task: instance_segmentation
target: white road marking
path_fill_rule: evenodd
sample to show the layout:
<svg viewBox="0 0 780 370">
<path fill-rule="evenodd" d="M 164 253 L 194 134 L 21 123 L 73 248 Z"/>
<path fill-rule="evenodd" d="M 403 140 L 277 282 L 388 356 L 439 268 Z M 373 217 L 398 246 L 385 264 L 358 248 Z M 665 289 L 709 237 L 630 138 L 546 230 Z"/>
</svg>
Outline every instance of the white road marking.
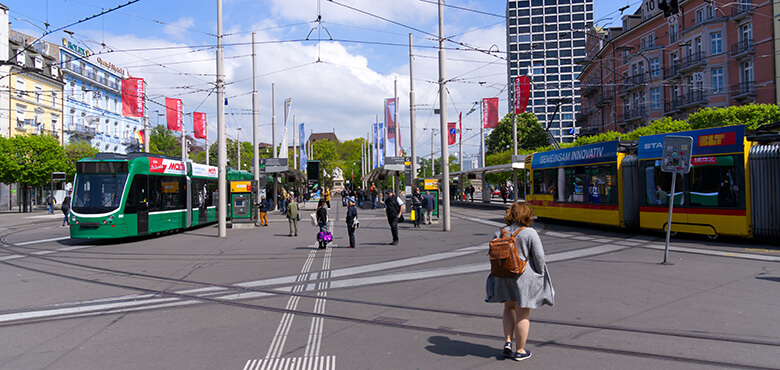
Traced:
<svg viewBox="0 0 780 370">
<path fill-rule="evenodd" d="M 305 357 L 299 357 L 279 359 L 256 359 L 248 360 L 243 370 L 331 370 L 335 370 L 336 362 L 335 356 L 321 356 Z"/>
<path fill-rule="evenodd" d="M 274 336 L 271 344 L 265 357 L 267 359 L 278 359 L 281 355 L 295 315 L 292 313 L 284 313 Z M 303 282 L 309 278 L 309 271 L 313 262 L 317 250 L 311 250 L 307 259 L 304 264 L 301 271 L 298 276 L 297 281 L 300 283 L 294 286 L 289 290 L 293 293 L 301 292 L 304 288 Z M 292 311 L 296 310 L 301 297 L 294 295 L 289 298 L 286 309 Z"/>
<path fill-rule="evenodd" d="M 68 237 L 62 237 L 46 239 L 29 241 L 25 242 L 17 243 L 13 243 L 13 245 L 18 246 L 22 246 L 41 243 L 70 239 L 69 235 Z"/>
<path fill-rule="evenodd" d="M 670 246 L 669 251 L 688 253 L 708 255 L 713 256 L 744 259 L 761 261 L 780 262 L 780 256 L 761 255 L 757 254 L 739 253 L 724 251 L 708 250 L 695 248 L 679 247 Z M 643 248 L 658 250 L 664 250 L 666 245 L 652 244 L 648 244 L 640 247 Z"/>
</svg>

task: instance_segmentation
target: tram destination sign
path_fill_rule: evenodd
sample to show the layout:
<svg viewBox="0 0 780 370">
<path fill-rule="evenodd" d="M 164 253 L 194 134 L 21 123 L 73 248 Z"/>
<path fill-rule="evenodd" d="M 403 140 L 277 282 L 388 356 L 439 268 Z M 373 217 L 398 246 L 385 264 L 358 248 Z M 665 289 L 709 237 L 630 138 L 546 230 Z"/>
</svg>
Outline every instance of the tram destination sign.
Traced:
<svg viewBox="0 0 780 370">
<path fill-rule="evenodd" d="M 264 163 L 266 173 L 275 173 L 289 171 L 288 158 L 261 158 L 260 160 L 263 165 Z"/>
<path fill-rule="evenodd" d="M 609 162 L 615 162 L 617 158 L 618 141 L 612 141 L 608 142 L 598 143 L 593 144 L 539 153 L 534 153 L 532 161 L 532 168 L 536 169 L 545 168 L 550 168 Z"/>
</svg>

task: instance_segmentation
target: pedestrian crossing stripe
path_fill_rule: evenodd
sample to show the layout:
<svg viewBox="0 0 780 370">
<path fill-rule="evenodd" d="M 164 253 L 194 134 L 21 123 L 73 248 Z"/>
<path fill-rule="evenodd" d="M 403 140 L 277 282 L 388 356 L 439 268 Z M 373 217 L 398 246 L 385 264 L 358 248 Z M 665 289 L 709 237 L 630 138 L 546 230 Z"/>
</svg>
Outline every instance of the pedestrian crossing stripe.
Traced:
<svg viewBox="0 0 780 370">
<path fill-rule="evenodd" d="M 331 370 L 335 370 L 335 356 L 330 356 L 297 357 L 287 358 L 274 358 L 256 359 L 248 360 L 243 370 Z"/>
</svg>

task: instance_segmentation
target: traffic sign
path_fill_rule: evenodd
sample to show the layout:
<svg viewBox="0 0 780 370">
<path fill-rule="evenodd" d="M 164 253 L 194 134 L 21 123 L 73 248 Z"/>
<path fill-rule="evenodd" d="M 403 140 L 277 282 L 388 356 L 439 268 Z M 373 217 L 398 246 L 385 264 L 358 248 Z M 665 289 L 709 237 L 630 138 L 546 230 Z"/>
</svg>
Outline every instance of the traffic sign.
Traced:
<svg viewBox="0 0 780 370">
<path fill-rule="evenodd" d="M 690 171 L 691 163 L 691 153 L 693 145 L 693 138 L 690 136 L 674 136 L 671 135 L 664 137 L 663 148 L 663 153 L 661 167 L 662 172 L 687 173 Z"/>
</svg>

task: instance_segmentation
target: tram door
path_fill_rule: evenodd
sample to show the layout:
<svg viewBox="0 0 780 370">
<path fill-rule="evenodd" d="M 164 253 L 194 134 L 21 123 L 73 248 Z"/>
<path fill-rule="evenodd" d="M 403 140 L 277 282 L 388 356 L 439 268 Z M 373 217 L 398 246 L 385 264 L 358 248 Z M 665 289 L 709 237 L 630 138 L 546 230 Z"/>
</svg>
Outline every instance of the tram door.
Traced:
<svg viewBox="0 0 780 370">
<path fill-rule="evenodd" d="M 137 229 L 139 235 L 148 234 L 149 213 L 148 198 L 148 175 L 135 175 L 136 187 L 136 199 L 138 203 L 137 210 Z"/>
</svg>

